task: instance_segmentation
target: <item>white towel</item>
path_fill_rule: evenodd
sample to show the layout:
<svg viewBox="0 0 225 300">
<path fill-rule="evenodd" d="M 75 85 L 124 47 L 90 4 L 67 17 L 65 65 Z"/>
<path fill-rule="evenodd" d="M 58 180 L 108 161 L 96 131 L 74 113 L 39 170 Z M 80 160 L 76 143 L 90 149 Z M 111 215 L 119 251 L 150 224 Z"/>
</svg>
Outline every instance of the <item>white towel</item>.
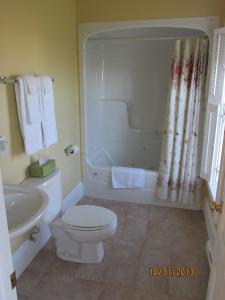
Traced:
<svg viewBox="0 0 225 300">
<path fill-rule="evenodd" d="M 145 184 L 145 171 L 146 170 L 137 168 L 121 167 L 113 166 L 111 170 L 112 183 L 112 187 L 115 188 L 140 188 L 144 188 Z"/>
<path fill-rule="evenodd" d="M 49 146 L 58 142 L 57 130 L 56 123 L 55 115 L 54 102 L 54 95 L 53 90 L 52 79 L 48 76 L 41 76 L 40 78 L 41 92 L 42 122 L 43 137 L 44 145 L 45 147 L 49 147 Z"/>
<path fill-rule="evenodd" d="M 25 82 L 22 78 L 18 77 L 15 86 L 16 98 L 18 114 L 21 131 L 23 137 L 25 150 L 26 154 L 30 155 L 42 149 L 43 149 L 43 142 L 41 124 L 40 122 L 36 122 L 36 118 L 34 121 L 32 113 L 30 114 L 27 101 L 29 101 L 30 100 L 26 98 L 27 92 L 27 86 L 25 86 Z"/>
<path fill-rule="evenodd" d="M 23 80 L 24 84 L 24 95 L 27 112 L 27 122 L 30 124 L 36 123 L 40 123 L 41 121 L 40 92 L 39 93 L 40 87 L 40 80 L 38 77 L 31 75 L 24 75 L 20 77 Z"/>
</svg>

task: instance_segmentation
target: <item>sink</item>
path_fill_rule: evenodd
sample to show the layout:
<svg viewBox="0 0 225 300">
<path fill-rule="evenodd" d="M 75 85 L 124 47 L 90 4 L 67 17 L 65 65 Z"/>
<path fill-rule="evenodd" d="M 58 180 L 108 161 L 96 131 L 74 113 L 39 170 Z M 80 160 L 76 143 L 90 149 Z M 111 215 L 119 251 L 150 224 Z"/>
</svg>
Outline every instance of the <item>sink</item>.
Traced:
<svg viewBox="0 0 225 300">
<path fill-rule="evenodd" d="M 8 225 L 10 239 L 12 240 L 18 237 L 28 231 L 33 227 L 37 225 L 41 224 L 41 219 L 46 207 L 48 203 L 48 196 L 44 191 L 40 191 L 34 188 L 29 188 L 18 185 L 3 185 L 3 187 L 5 202 Z"/>
</svg>

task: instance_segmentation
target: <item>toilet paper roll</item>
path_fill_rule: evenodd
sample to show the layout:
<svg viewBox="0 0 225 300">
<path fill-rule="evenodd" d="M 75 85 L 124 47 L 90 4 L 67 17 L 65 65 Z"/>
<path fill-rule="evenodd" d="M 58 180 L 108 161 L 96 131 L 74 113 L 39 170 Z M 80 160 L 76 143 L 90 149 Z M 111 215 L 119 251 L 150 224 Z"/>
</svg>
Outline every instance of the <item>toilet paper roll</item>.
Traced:
<svg viewBox="0 0 225 300">
<path fill-rule="evenodd" d="M 66 149 L 66 153 L 69 155 L 74 155 L 78 154 L 80 150 L 78 146 L 76 145 L 72 145 L 70 146 Z"/>
</svg>

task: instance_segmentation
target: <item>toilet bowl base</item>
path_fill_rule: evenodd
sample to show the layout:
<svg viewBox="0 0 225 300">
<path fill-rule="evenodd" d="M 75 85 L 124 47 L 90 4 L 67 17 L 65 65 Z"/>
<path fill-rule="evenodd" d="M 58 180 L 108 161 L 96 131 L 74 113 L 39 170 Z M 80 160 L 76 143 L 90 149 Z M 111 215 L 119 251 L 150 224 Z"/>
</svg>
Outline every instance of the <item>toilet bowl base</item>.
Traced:
<svg viewBox="0 0 225 300">
<path fill-rule="evenodd" d="M 61 217 L 59 216 L 52 222 L 50 226 L 53 237 L 55 241 L 57 251 L 56 252 L 57 256 L 61 259 L 73 262 L 84 263 L 100 263 L 104 256 L 104 250 L 103 241 L 106 239 L 111 237 L 115 232 L 117 227 L 117 222 L 111 226 L 104 229 L 98 230 L 87 231 L 83 230 L 75 230 L 65 226 L 61 221 Z"/>
<path fill-rule="evenodd" d="M 57 249 L 56 253 L 59 258 L 68 261 L 82 263 L 100 263 L 102 260 L 104 256 L 104 248 L 103 243 L 101 240 L 100 242 L 86 243 L 83 242 L 81 243 L 73 241 L 73 243 L 77 243 L 76 247 L 66 249 L 66 246 L 63 250 L 61 247 Z"/>
</svg>

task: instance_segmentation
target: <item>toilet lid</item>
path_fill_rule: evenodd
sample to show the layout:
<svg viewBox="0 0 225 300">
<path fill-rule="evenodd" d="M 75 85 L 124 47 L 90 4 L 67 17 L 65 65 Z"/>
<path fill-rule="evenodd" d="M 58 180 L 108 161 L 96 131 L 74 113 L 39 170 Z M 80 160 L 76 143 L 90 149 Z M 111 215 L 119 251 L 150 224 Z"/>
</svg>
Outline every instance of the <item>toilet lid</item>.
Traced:
<svg viewBox="0 0 225 300">
<path fill-rule="evenodd" d="M 96 206 L 92 205 L 79 205 L 71 208 L 66 211 L 62 218 L 62 222 L 67 225 L 69 225 L 73 227 L 82 228 L 94 228 L 105 227 L 110 225 L 114 223 L 117 219 L 117 218 L 116 214 L 112 211 L 103 207 Z"/>
</svg>

